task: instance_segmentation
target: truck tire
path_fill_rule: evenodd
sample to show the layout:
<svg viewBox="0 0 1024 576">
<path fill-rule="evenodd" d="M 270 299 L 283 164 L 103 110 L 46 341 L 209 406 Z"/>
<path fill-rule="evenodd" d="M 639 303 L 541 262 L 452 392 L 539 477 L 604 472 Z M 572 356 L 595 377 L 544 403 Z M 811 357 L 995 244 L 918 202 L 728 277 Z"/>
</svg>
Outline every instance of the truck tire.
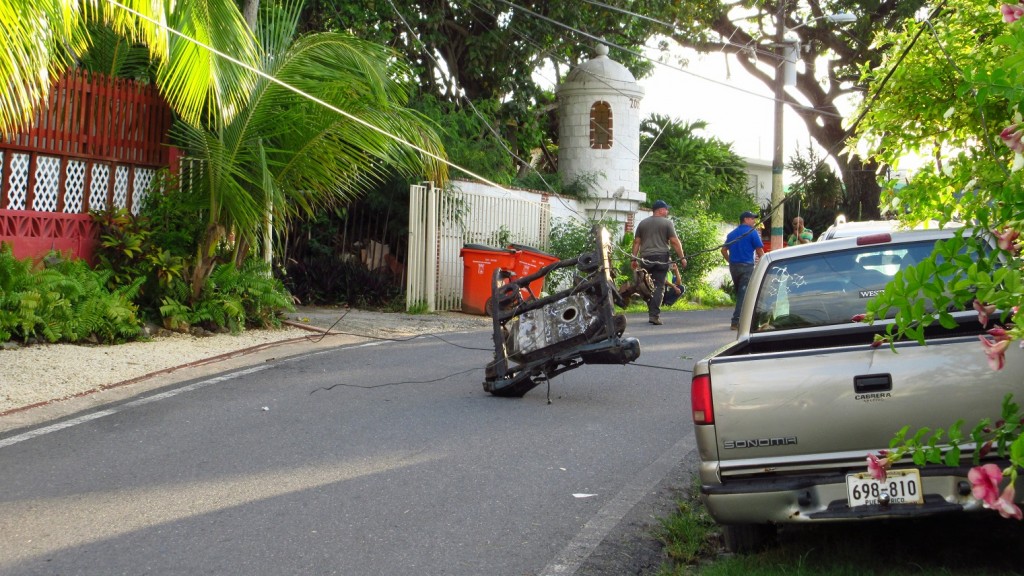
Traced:
<svg viewBox="0 0 1024 576">
<path fill-rule="evenodd" d="M 761 551 L 773 541 L 776 535 L 776 529 L 774 525 L 762 524 L 737 524 L 735 525 L 723 525 L 722 530 L 724 545 L 728 551 L 738 554 L 746 554 Z"/>
</svg>

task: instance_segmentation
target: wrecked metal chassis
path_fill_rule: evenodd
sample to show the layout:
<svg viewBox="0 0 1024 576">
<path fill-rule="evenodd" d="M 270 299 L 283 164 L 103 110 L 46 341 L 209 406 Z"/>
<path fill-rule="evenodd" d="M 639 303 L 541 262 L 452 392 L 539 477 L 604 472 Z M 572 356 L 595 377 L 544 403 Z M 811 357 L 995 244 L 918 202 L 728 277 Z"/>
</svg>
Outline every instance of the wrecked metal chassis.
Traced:
<svg viewBox="0 0 1024 576">
<path fill-rule="evenodd" d="M 521 397 L 533 388 L 557 375 L 585 364 L 623 364 L 636 360 L 640 354 L 639 342 L 634 338 L 622 338 L 626 325 L 625 315 L 615 313 L 615 304 L 624 305 L 611 277 L 610 240 L 607 231 L 601 227 L 593 227 L 591 235 L 595 249 L 577 257 L 552 263 L 529 275 L 518 277 L 511 271 L 498 268 L 493 273 L 492 293 L 489 305 L 493 323 L 494 361 L 486 367 L 483 389 L 493 395 L 505 397 Z M 539 299 L 530 288 L 530 283 L 558 269 L 575 267 L 580 274 L 570 288 Z"/>
</svg>

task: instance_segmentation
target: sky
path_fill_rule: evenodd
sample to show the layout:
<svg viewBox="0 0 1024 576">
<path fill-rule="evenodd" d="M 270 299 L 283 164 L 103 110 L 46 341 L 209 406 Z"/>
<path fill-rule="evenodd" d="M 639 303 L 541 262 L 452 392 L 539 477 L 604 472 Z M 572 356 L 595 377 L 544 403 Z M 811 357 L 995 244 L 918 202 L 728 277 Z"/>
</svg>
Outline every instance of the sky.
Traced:
<svg viewBox="0 0 1024 576">
<path fill-rule="evenodd" d="M 674 63 L 669 66 L 657 64 L 653 74 L 637 82 L 646 92 L 640 104 L 641 119 L 655 113 L 690 122 L 704 119 L 709 125 L 700 135 L 716 137 L 725 142 L 732 143 L 734 152 L 741 156 L 771 162 L 773 149 L 774 108 L 771 89 L 754 79 L 734 61 L 727 65 L 725 54 L 701 55 L 691 52 L 691 59 L 685 68 Z M 805 151 L 810 138 L 798 115 L 787 107 L 784 116 L 783 131 L 784 157 L 787 161 L 798 150 Z"/>
</svg>

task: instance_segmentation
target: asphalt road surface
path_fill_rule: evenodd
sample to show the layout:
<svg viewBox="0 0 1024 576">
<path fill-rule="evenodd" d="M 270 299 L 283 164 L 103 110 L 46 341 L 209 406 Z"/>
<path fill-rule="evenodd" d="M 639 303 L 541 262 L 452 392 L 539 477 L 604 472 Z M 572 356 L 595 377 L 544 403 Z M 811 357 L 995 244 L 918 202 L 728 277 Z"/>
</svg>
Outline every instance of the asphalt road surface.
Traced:
<svg viewBox="0 0 1024 576">
<path fill-rule="evenodd" d="M 664 495 L 665 483 L 687 483 L 695 455 L 689 412 L 689 371 L 694 361 L 735 337 L 728 327 L 729 310 L 665 313 L 663 327 L 646 324 L 644 316 L 631 316 L 626 334 L 639 338 L 643 354 L 633 366 L 581 366 L 517 399 L 494 398 L 482 390 L 483 367 L 492 357 L 489 331 L 479 331 L 321 350 L 179 384 L 33 428 L 9 431 L 0 436 L 0 573 L 10 576 L 35 574 L 402 575 L 575 575 L 624 573 L 613 549 L 643 524 L 637 521 Z"/>
</svg>

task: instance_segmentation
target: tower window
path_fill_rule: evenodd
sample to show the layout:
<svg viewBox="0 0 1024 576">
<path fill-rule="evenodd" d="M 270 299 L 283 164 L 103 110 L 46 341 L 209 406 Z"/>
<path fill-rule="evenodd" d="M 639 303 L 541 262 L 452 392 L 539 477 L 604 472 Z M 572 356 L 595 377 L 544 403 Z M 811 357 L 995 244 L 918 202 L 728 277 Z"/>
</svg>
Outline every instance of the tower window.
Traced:
<svg viewBox="0 0 1024 576">
<path fill-rule="evenodd" d="M 612 110 L 610 104 L 600 100 L 592 105 L 590 113 L 590 147 L 593 149 L 611 149 L 613 141 L 613 125 Z"/>
</svg>

